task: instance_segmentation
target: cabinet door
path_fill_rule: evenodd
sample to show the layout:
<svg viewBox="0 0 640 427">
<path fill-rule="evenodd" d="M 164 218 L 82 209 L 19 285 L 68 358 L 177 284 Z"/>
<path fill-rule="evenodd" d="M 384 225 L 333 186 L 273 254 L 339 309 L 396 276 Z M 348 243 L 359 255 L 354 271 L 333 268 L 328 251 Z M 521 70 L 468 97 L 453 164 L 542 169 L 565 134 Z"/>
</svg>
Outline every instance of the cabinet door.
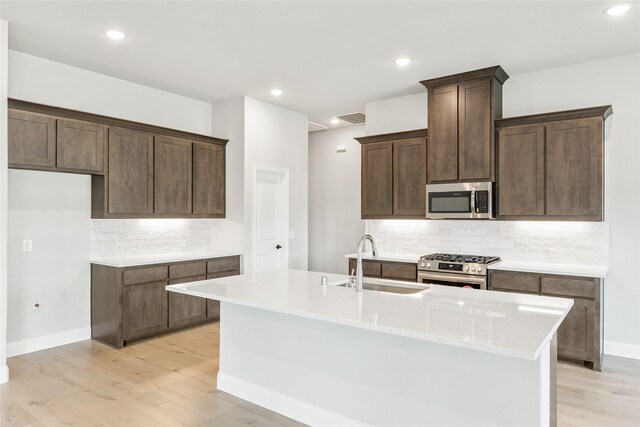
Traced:
<svg viewBox="0 0 640 427">
<path fill-rule="evenodd" d="M 154 147 L 155 152 L 154 173 L 154 212 L 158 214 L 190 214 L 192 210 L 192 142 L 188 140 L 166 136 L 156 136 Z"/>
<path fill-rule="evenodd" d="M 458 88 L 458 112 L 459 180 L 490 180 L 492 176 L 492 148 L 493 144 L 492 135 L 491 102 L 491 80 L 477 80 L 460 84 Z"/>
<path fill-rule="evenodd" d="M 544 215 L 545 211 L 544 201 L 545 187 L 545 156 L 544 125 L 535 125 L 531 126 L 517 126 L 500 129 L 498 133 L 498 174 L 497 178 L 498 198 L 498 216 L 535 216 Z"/>
<path fill-rule="evenodd" d="M 587 216 L 594 216 L 602 220 L 603 200 L 603 160 L 603 131 L 601 118 L 588 118 L 555 122 L 547 124 L 546 173 L 546 209 L 548 215 Z"/>
<path fill-rule="evenodd" d="M 595 302 L 590 300 L 585 300 L 576 298 L 572 308 L 558 330 L 558 355 L 575 359 L 593 361 L 594 357 L 593 353 L 595 318 Z"/>
<path fill-rule="evenodd" d="M 393 141 L 393 215 L 408 216 L 424 217 L 426 212 L 426 178 L 427 144 L 425 138 L 414 138 L 406 140 Z"/>
<path fill-rule="evenodd" d="M 130 340 L 146 336 L 150 336 L 162 332 L 167 329 L 167 310 L 168 304 L 167 300 L 166 281 L 127 286 L 123 288 L 123 336 L 125 340 Z"/>
<path fill-rule="evenodd" d="M 52 116 L 17 110 L 9 109 L 8 114 L 8 161 L 10 165 L 27 166 L 31 166 L 44 169 L 54 169 L 56 161 L 56 120 Z"/>
<path fill-rule="evenodd" d="M 149 133 L 113 127 L 108 129 L 108 212 L 112 214 L 153 214 L 153 136 Z"/>
<path fill-rule="evenodd" d="M 428 90 L 428 179 L 429 183 L 444 181 L 458 181 L 458 91 L 457 84 Z"/>
<path fill-rule="evenodd" d="M 361 210 L 362 218 L 389 216 L 393 215 L 393 203 L 392 146 L 392 142 L 382 142 L 366 144 L 361 146 L 362 165 L 361 176 Z"/>
<path fill-rule="evenodd" d="M 57 157 L 56 166 L 59 168 L 71 169 L 99 173 L 104 173 L 104 125 L 88 122 L 73 120 L 57 119 Z"/>
<path fill-rule="evenodd" d="M 186 326 L 199 323 L 206 318 L 206 299 L 177 293 L 173 292 L 169 292 L 169 327 L 173 328 Z M 205 280 L 206 276 L 201 276 L 171 281 L 171 284 L 184 283 L 194 281 Z"/>
<path fill-rule="evenodd" d="M 193 214 L 208 215 L 225 217 L 225 147 L 219 145 L 194 142 L 193 147 Z"/>
</svg>

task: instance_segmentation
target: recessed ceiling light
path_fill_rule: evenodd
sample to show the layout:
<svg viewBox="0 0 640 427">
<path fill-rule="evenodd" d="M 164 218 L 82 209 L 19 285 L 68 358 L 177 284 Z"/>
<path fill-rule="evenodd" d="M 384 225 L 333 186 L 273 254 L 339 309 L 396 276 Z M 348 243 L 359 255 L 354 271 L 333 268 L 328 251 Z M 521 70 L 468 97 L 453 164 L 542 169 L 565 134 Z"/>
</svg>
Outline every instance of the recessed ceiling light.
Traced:
<svg viewBox="0 0 640 427">
<path fill-rule="evenodd" d="M 278 96 L 282 95 L 283 91 L 281 89 L 273 88 L 275 89 L 271 89 L 270 93 L 274 96 Z"/>
<path fill-rule="evenodd" d="M 329 121 L 334 125 L 336 125 L 340 123 L 340 120 L 337 118 L 333 118 Z"/>
<path fill-rule="evenodd" d="M 622 3 L 624 4 L 619 4 L 608 8 L 603 12 L 606 14 L 612 16 L 620 16 L 628 12 L 633 6 L 633 4 L 629 3 Z"/>
<path fill-rule="evenodd" d="M 120 31 L 116 30 L 107 30 L 103 32 L 106 35 L 110 38 L 114 40 L 120 40 L 125 38 L 126 34 Z"/>
<path fill-rule="evenodd" d="M 395 60 L 395 64 L 402 67 L 409 65 L 411 61 L 409 58 L 399 58 Z"/>
</svg>

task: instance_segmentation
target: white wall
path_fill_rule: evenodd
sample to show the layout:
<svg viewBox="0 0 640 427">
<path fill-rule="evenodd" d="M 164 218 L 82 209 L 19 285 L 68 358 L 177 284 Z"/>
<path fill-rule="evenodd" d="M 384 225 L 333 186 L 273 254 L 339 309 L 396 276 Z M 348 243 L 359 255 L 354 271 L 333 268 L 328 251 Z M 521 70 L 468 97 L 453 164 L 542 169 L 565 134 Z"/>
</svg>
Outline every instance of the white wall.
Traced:
<svg viewBox="0 0 640 427">
<path fill-rule="evenodd" d="M 365 126 L 354 126 L 309 133 L 309 269 L 315 271 L 346 274 L 348 263 L 343 254 L 355 252 L 358 241 L 364 233 L 364 221 L 360 219 L 360 180 L 360 144 L 353 138 L 365 135 Z M 336 148 L 337 144 L 345 144 L 346 152 L 337 153 Z"/>
<path fill-rule="evenodd" d="M 227 101 L 212 105 L 212 124 L 213 134 L 221 138 L 225 138 L 230 140 L 226 147 L 226 218 L 224 222 L 218 221 L 213 223 L 212 234 L 212 245 L 215 249 L 236 251 L 243 252 L 244 240 L 244 165 L 245 147 L 244 143 L 245 133 L 244 125 L 245 121 L 245 97 L 238 97 Z"/>
<path fill-rule="evenodd" d="M 427 97 L 426 92 L 395 98 L 366 103 L 366 135 L 376 135 L 418 129 L 424 129 L 427 125 Z"/>
<path fill-rule="evenodd" d="M 8 318 L 7 313 L 7 232 L 8 205 L 7 136 L 7 129 L 5 125 L 7 121 L 8 63 L 8 22 L 0 19 L 0 384 L 8 381 L 9 377 L 8 367 L 6 363 L 7 325 Z"/>
<path fill-rule="evenodd" d="M 100 250 L 102 254 L 114 253 L 123 254 L 122 248 L 133 241 L 139 240 L 158 243 L 158 249 L 168 242 L 158 237 L 154 221 L 159 225 L 166 224 L 166 220 L 147 220 L 149 227 L 141 227 L 138 220 L 117 221 L 118 234 L 114 235 L 104 231 L 115 224 L 99 220 L 91 226 L 89 176 L 12 170 L 9 185 L 9 226 L 11 230 L 9 252 L 9 341 L 14 353 L 29 351 L 71 340 L 89 338 L 89 297 L 90 277 L 89 272 L 90 228 L 95 239 L 91 246 Z M 9 97 L 18 99 L 116 117 L 210 135 L 212 110 L 210 104 L 17 52 L 9 51 Z M 22 252 L 22 239 L 32 239 L 34 251 L 28 255 Z M 213 222 L 222 220 L 210 220 L 210 225 L 205 229 L 204 236 L 211 243 Z M 190 220 L 183 220 L 183 230 L 192 230 Z M 43 308 L 37 312 L 32 309 L 34 302 L 40 302 Z M 174 231 L 171 237 L 180 240 L 180 230 Z"/>
<path fill-rule="evenodd" d="M 605 331 L 606 349 L 608 353 L 640 357 L 640 284 L 636 270 L 640 262 L 640 224 L 637 213 L 640 208 L 640 191 L 636 185 L 640 180 L 640 144 L 640 54 L 633 54 L 510 77 L 503 89 L 503 117 L 612 104 L 614 113 L 608 122 L 605 163 L 606 218 L 609 230 L 610 271 L 605 284 Z M 416 108 L 414 98 L 401 97 L 391 101 L 387 100 L 366 104 L 367 134 L 372 134 L 369 129 L 382 133 L 415 128 L 415 123 L 401 130 L 403 112 L 413 116 Z M 414 234 L 412 239 L 407 239 L 406 224 L 399 220 L 397 225 L 368 221 L 369 230 L 385 232 L 383 239 L 399 250 L 404 247 L 410 253 L 414 252 L 411 242 L 422 235 L 428 245 L 429 226 L 423 225 L 412 231 L 423 230 L 423 234 Z M 566 237 L 567 255 L 572 258 L 571 252 L 581 252 L 579 262 L 584 262 L 589 256 L 584 250 L 601 238 L 602 225 L 595 225 L 584 235 L 580 225 L 569 225 L 562 231 Z M 527 238 L 506 243 L 513 246 L 504 249 L 512 250 L 515 257 L 522 258 L 531 255 L 545 259 L 545 247 L 533 236 L 522 235 Z M 445 234 L 453 241 L 451 246 L 463 245 L 464 233 L 455 231 L 465 227 L 452 227 Z M 524 233 L 545 233 L 545 227 L 551 226 L 532 222 L 527 227 L 533 230 Z M 478 233 L 490 234 L 490 230 L 479 222 L 473 222 Z M 571 250 L 570 245 L 583 238 L 587 244 Z M 602 264 L 597 252 L 593 252 L 594 264 Z M 369 123 L 377 118 L 388 122 L 383 124 Z M 554 261 L 548 253 L 546 261 Z M 378 246 L 382 252 L 389 249 Z M 388 114 L 383 112 L 388 107 Z M 511 229 L 518 228 L 505 225 Z"/>
<path fill-rule="evenodd" d="M 254 205 L 253 200 L 254 187 L 253 168 L 257 165 L 289 170 L 290 191 L 289 210 L 289 230 L 294 232 L 295 237 L 289 241 L 289 268 L 307 269 L 308 241 L 308 147 L 307 116 L 293 111 L 245 96 L 244 183 L 245 259 L 245 272 L 252 272 L 253 246 L 253 231 L 252 226 Z"/>
</svg>

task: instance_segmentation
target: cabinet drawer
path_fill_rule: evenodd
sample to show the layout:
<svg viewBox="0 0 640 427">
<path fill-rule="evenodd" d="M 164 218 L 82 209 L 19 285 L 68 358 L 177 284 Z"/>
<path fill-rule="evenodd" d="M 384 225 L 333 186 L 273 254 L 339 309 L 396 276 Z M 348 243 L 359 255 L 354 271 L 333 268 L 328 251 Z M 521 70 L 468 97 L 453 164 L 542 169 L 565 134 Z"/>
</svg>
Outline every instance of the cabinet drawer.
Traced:
<svg viewBox="0 0 640 427">
<path fill-rule="evenodd" d="M 500 271 L 492 271 L 490 274 L 490 288 L 497 290 L 504 290 L 520 292 L 536 293 L 536 294 L 540 292 L 540 276 L 536 274 Z"/>
<path fill-rule="evenodd" d="M 380 262 L 364 260 L 362 266 L 364 276 L 373 277 L 380 277 L 382 273 L 382 265 Z M 355 274 L 357 263 L 356 259 L 351 258 L 349 261 L 349 269 L 348 274 Z"/>
<path fill-rule="evenodd" d="M 169 267 L 169 279 L 175 279 L 196 276 L 205 275 L 207 267 L 205 260 L 200 262 L 194 262 L 171 265 Z"/>
<path fill-rule="evenodd" d="M 125 270 L 123 274 L 123 281 L 124 285 L 143 283 L 166 280 L 168 277 L 168 271 L 167 266 L 157 266 L 159 267 L 138 268 Z"/>
<path fill-rule="evenodd" d="M 214 259 L 207 262 L 207 274 L 215 273 L 224 271 L 239 270 L 239 256 L 233 256 L 229 257 Z"/>
<path fill-rule="evenodd" d="M 412 281 L 417 281 L 417 265 L 410 264 L 390 263 L 382 263 L 381 268 L 382 278 L 398 279 Z"/>
<path fill-rule="evenodd" d="M 195 276 L 187 277 L 176 279 L 170 279 L 169 282 L 170 285 L 177 284 L 193 282 L 198 281 L 205 280 L 207 279 L 206 275 L 198 275 L 200 276 Z"/>
<path fill-rule="evenodd" d="M 542 277 L 542 294 L 563 296 L 578 297 L 595 299 L 597 296 L 597 286 L 599 279 L 591 278 L 554 277 Z"/>
<path fill-rule="evenodd" d="M 238 275 L 240 274 L 239 270 L 233 270 L 231 271 L 225 271 L 213 273 L 208 274 L 206 278 L 209 279 L 213 279 L 223 277 L 227 277 L 231 276 Z"/>
</svg>

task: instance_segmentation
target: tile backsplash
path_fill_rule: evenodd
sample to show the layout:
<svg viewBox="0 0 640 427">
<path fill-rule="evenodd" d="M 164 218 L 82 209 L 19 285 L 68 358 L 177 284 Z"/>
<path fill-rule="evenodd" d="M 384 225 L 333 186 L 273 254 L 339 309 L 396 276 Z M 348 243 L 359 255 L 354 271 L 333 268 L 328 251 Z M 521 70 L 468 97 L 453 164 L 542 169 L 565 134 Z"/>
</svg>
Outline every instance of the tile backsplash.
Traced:
<svg viewBox="0 0 640 427">
<path fill-rule="evenodd" d="M 126 256 L 130 255 L 153 254 L 164 252 L 187 252 L 211 249 L 212 243 L 212 238 L 215 220 L 205 219 L 139 219 L 105 220 L 92 219 L 90 229 L 90 251 L 92 257 Z"/>
<path fill-rule="evenodd" d="M 478 255 L 496 255 L 506 260 L 559 264 L 608 266 L 609 253 L 609 223 L 583 222 L 510 222 L 505 221 L 401 220 L 368 220 L 366 229 L 374 238 L 379 251 L 390 253 L 402 253 L 422 255 L 435 252 L 462 253 Z"/>
</svg>

